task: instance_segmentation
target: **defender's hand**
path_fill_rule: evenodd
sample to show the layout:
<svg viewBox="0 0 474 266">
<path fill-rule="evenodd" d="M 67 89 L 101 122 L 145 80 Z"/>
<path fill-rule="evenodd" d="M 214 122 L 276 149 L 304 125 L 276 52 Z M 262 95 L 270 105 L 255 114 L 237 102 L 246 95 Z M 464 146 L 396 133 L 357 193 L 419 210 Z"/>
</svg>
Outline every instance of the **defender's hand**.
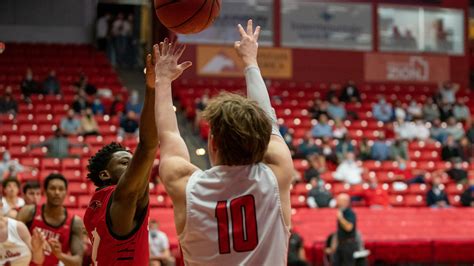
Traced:
<svg viewBox="0 0 474 266">
<path fill-rule="evenodd" d="M 247 66 L 253 65 L 257 66 L 258 40 L 259 36 L 261 27 L 259 26 L 256 27 L 255 32 L 253 29 L 253 21 L 248 19 L 247 27 L 247 31 L 245 31 L 241 24 L 238 25 L 238 29 L 241 36 L 241 40 L 236 42 L 235 42 L 234 46 L 237 52 L 242 59 L 246 67 Z"/>
<path fill-rule="evenodd" d="M 145 78 L 146 84 L 146 88 L 149 89 L 154 89 L 155 85 L 155 57 L 150 54 L 148 54 L 146 58 Z"/>
<path fill-rule="evenodd" d="M 157 83 L 160 80 L 173 81 L 179 77 L 183 72 L 185 70 L 190 67 L 192 64 L 189 60 L 178 65 L 178 61 L 182 55 L 185 49 L 185 45 L 180 45 L 177 47 L 175 42 L 174 44 L 168 41 L 168 38 L 165 38 L 164 42 L 154 46 L 154 52 L 156 64 L 155 65 L 155 79 Z"/>
<path fill-rule="evenodd" d="M 46 243 L 46 242 L 45 238 L 43 234 L 39 229 L 35 228 L 35 230 L 33 230 L 31 241 L 32 250 L 35 251 L 43 250 L 43 248 Z"/>
</svg>

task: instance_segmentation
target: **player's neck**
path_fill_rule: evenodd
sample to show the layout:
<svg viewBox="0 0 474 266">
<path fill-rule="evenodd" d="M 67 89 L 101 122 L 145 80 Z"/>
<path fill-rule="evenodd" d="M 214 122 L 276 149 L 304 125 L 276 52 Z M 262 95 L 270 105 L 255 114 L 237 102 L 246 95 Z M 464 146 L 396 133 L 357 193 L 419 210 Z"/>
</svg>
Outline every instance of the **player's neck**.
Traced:
<svg viewBox="0 0 474 266">
<path fill-rule="evenodd" d="M 46 202 L 44 211 L 48 213 L 48 216 L 58 216 L 63 214 L 65 209 L 63 205 L 57 206 L 51 205 L 47 203 Z"/>
</svg>

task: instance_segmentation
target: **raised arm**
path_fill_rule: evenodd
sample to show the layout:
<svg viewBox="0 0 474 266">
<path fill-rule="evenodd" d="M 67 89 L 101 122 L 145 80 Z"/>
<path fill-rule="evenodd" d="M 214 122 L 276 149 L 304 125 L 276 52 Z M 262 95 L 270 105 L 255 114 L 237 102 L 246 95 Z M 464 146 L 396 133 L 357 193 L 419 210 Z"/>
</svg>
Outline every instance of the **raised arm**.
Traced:
<svg viewBox="0 0 474 266">
<path fill-rule="evenodd" d="M 146 61 L 146 89 L 144 103 L 140 119 L 139 132 L 139 143 L 129 164 L 124 174 L 119 180 L 113 196 L 112 203 L 110 209 L 110 215 L 112 222 L 112 228 L 115 234 L 124 235 L 130 233 L 137 224 L 146 208 L 149 200 L 148 194 L 149 178 L 150 172 L 156 157 L 156 153 L 158 146 L 157 132 L 155 123 L 154 104 L 155 91 L 154 84 L 154 69 L 150 53 Z"/>
<path fill-rule="evenodd" d="M 177 46 L 166 39 L 158 45 L 154 45 L 154 50 L 156 61 L 155 69 L 156 75 L 156 86 L 155 105 L 156 121 L 160 146 L 160 176 L 167 192 L 170 196 L 174 205 L 175 215 L 184 215 L 185 211 L 185 190 L 188 177 L 198 168 L 191 164 L 188 150 L 185 143 L 180 134 L 175 113 L 173 106 L 172 97 L 171 83 L 176 79 L 188 68 L 193 64 L 189 61 L 179 64 L 177 62 L 185 50 L 185 46 Z M 175 216 L 178 234 L 184 226 L 184 218 Z"/>
</svg>

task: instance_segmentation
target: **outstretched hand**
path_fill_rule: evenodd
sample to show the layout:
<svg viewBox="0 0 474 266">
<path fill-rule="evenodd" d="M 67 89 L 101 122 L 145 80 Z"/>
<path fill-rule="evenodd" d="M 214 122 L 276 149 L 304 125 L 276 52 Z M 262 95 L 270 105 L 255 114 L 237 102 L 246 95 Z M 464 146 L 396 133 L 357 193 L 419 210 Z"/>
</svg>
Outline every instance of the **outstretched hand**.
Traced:
<svg viewBox="0 0 474 266">
<path fill-rule="evenodd" d="M 169 42 L 168 38 L 164 38 L 166 39 L 158 45 L 156 43 L 154 46 L 154 55 L 155 63 L 154 67 L 155 77 L 155 82 L 162 80 L 170 81 L 170 82 L 175 80 L 188 68 L 193 64 L 189 61 L 186 61 L 178 65 L 178 61 L 182 55 L 185 49 L 185 45 L 178 45 L 175 43 Z"/>
<path fill-rule="evenodd" d="M 241 40 L 234 43 L 234 47 L 246 66 L 257 65 L 258 41 L 259 36 L 261 27 L 257 26 L 253 31 L 253 21 L 250 19 L 247 24 L 247 28 L 245 31 L 241 24 L 238 25 L 238 29 L 241 36 Z"/>
</svg>

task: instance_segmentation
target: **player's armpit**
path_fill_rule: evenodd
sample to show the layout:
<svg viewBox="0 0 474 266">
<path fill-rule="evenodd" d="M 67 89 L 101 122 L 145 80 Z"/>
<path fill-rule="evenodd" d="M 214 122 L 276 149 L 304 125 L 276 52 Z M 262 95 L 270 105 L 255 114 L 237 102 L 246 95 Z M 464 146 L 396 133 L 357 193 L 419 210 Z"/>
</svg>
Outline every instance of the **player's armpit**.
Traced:
<svg viewBox="0 0 474 266">
<path fill-rule="evenodd" d="M 197 170 L 200 169 L 194 165 L 183 158 L 178 156 L 170 156 L 163 158 L 160 162 L 159 176 L 163 183 L 167 192 L 172 198 L 173 200 L 176 198 L 185 196 L 185 191 L 188 178 Z"/>
<path fill-rule="evenodd" d="M 272 135 L 268 146 L 267 151 L 264 156 L 264 163 L 271 167 L 277 178 L 278 184 L 281 189 L 289 189 L 292 180 L 293 172 L 294 168 L 292 159 L 291 154 L 287 145 L 283 139 L 280 136 Z"/>
</svg>

